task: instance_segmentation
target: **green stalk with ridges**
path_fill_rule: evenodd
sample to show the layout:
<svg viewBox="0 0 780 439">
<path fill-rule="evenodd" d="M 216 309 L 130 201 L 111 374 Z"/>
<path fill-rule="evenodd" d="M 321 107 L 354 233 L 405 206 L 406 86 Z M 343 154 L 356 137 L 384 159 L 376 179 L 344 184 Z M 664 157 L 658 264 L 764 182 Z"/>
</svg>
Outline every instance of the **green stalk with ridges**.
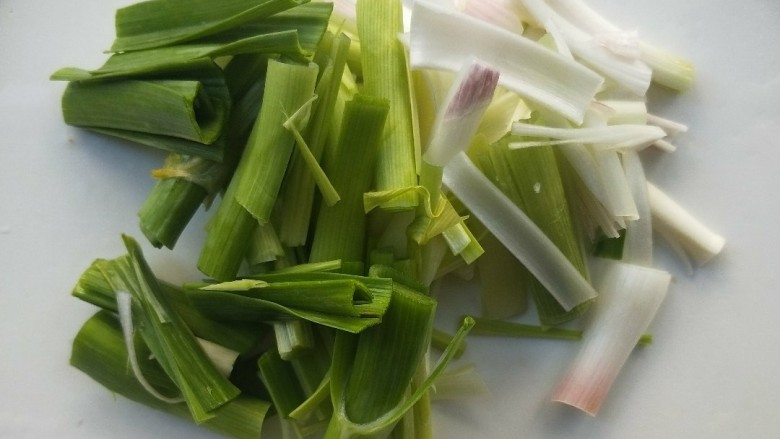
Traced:
<svg viewBox="0 0 780 439">
<path fill-rule="evenodd" d="M 405 48 L 397 36 L 403 32 L 402 5 L 401 0 L 358 0 L 356 7 L 358 32 L 361 46 L 361 64 L 364 84 L 362 92 L 370 96 L 385 99 L 391 104 L 379 154 L 378 164 L 375 175 L 376 188 L 380 191 L 409 187 L 417 184 L 417 163 L 415 139 L 415 129 L 412 111 L 410 77 Z M 411 194 L 384 204 L 384 208 L 409 210 L 417 204 L 417 198 Z"/>
<path fill-rule="evenodd" d="M 327 171 L 342 199 L 335 206 L 321 206 L 314 234 L 310 256 L 311 262 L 339 259 L 352 262 L 365 260 L 365 238 L 367 218 L 363 208 L 363 194 L 370 189 L 379 146 L 388 112 L 388 103 L 384 100 L 361 95 L 356 95 L 346 106 L 341 131 L 339 146 L 339 153 L 332 162 L 327 165 Z"/>
</svg>

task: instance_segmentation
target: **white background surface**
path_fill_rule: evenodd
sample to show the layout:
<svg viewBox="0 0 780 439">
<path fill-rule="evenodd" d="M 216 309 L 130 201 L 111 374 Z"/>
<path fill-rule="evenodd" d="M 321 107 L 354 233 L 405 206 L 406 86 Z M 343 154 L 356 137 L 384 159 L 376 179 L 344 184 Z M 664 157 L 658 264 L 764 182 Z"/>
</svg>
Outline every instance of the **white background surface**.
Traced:
<svg viewBox="0 0 780 439">
<path fill-rule="evenodd" d="M 658 263 L 676 276 L 668 297 L 652 327 L 656 343 L 633 354 L 597 419 L 548 402 L 550 392 L 576 351 L 575 343 L 470 338 L 467 359 L 477 363 L 492 394 L 475 400 L 437 404 L 434 413 L 439 438 L 780 438 L 780 363 L 778 229 L 780 174 L 780 3 L 773 0 L 717 1 L 634 0 L 591 0 L 591 4 L 622 28 L 639 30 L 641 37 L 685 55 L 698 65 L 698 83 L 692 91 L 674 99 L 663 93 L 651 94 L 652 111 L 688 123 L 692 130 L 677 141 L 680 150 L 670 155 L 652 154 L 647 171 L 653 180 L 728 240 L 725 252 L 709 265 L 688 276 L 662 246 Z M 0 277 L 0 438 L 209 438 L 212 434 L 112 395 L 68 365 L 69 348 L 76 331 L 95 309 L 69 296 L 71 287 L 90 260 L 122 254 L 120 232 L 142 237 L 136 225 L 136 211 L 153 183 L 147 173 L 162 162 L 162 154 L 105 139 L 62 124 L 58 102 L 64 84 L 48 82 L 48 75 L 61 66 L 99 67 L 113 36 L 113 11 L 126 0 L 1 0 L 0 5 Z M 147 250 L 147 256 L 157 273 L 172 282 L 191 278 L 206 215 L 200 214 L 186 231 L 175 253 Z M 459 284 L 448 284 L 440 323 L 453 326 L 452 317 L 474 308 L 476 298 Z"/>
</svg>

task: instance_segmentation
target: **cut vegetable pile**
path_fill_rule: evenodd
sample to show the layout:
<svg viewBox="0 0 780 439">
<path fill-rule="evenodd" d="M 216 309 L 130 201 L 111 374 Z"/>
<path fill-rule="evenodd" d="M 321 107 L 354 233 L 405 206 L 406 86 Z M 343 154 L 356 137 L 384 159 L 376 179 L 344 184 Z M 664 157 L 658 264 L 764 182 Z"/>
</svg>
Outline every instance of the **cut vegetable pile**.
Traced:
<svg viewBox="0 0 780 439">
<path fill-rule="evenodd" d="M 123 235 L 127 253 L 95 260 L 79 279 L 72 295 L 101 308 L 77 333 L 70 363 L 116 393 L 232 437 L 258 438 L 267 414 L 280 417 L 285 437 L 366 438 L 432 438 L 431 402 L 434 397 L 468 396 L 480 367 L 447 367 L 463 353 L 467 333 L 580 340 L 580 353 L 548 397 L 595 415 L 634 346 L 651 342 L 648 329 L 670 286 L 671 274 L 653 267 L 653 230 L 668 240 L 692 268 L 719 254 L 725 242 L 646 179 L 640 157 L 646 147 L 674 151 L 671 138 L 687 127 L 647 112 L 645 94 L 652 85 L 683 91 L 693 85 L 693 65 L 612 25 L 580 0 L 463 0 L 454 8 L 417 0 L 406 24 L 402 0 L 230 0 L 149 0 L 116 11 L 116 35 L 108 60 L 98 69 L 63 68 L 51 78 L 68 82 L 61 103 L 65 123 L 168 152 L 163 165 L 151 173 L 158 181 L 139 210 L 140 229 L 152 246 L 172 248 L 202 204 L 211 214 L 197 267 L 206 278 L 174 286 L 147 264 L 138 241 Z M 480 280 L 481 317 L 465 317 L 454 335 L 433 328 L 438 301 L 432 293 L 443 276 L 476 274 Z M 535 310 L 539 324 L 518 324 L 514 317 Z M 433 351 L 442 351 L 438 362 L 430 362 Z"/>
</svg>

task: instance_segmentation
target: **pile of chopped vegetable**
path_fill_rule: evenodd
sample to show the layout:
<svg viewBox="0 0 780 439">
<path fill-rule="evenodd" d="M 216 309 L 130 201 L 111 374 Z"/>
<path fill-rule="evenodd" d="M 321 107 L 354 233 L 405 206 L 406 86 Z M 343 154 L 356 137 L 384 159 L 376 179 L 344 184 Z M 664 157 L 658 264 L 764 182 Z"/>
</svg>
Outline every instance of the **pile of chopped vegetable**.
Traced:
<svg viewBox="0 0 780 439">
<path fill-rule="evenodd" d="M 653 267 L 653 230 L 668 240 L 691 266 L 703 264 L 722 250 L 724 242 L 645 178 L 640 155 L 644 148 L 676 149 L 670 139 L 688 128 L 648 112 L 645 95 L 651 85 L 682 91 L 692 86 L 695 71 L 689 62 L 616 27 L 579 0 L 462 0 L 456 9 L 418 0 L 406 16 L 401 0 L 228 0 L 150 0 L 124 7 L 116 12 L 116 36 L 105 64 L 94 71 L 65 67 L 51 77 L 68 82 L 61 103 L 65 123 L 168 152 L 163 165 L 151 173 L 158 181 L 139 210 L 140 229 L 152 246 L 172 249 L 201 205 L 212 209 L 197 267 L 206 278 L 175 286 L 148 265 L 135 238 L 123 236 L 127 253 L 93 261 L 78 281 L 72 295 L 101 308 L 77 333 L 70 363 L 112 391 L 232 437 L 259 437 L 266 415 L 277 414 L 287 437 L 364 438 L 432 438 L 431 395 L 472 379 L 479 369 L 447 366 L 464 351 L 467 333 L 582 340 L 579 354 L 551 398 L 595 415 L 634 346 L 652 341 L 647 331 L 670 286 L 671 275 Z M 476 275 L 480 281 L 481 313 L 464 319 L 454 335 L 433 328 L 438 300 L 431 294 L 442 277 Z M 517 324 L 513 319 L 531 309 L 539 316 L 537 325 Z M 433 350 L 442 351 L 439 361 L 430 362 Z"/>
</svg>

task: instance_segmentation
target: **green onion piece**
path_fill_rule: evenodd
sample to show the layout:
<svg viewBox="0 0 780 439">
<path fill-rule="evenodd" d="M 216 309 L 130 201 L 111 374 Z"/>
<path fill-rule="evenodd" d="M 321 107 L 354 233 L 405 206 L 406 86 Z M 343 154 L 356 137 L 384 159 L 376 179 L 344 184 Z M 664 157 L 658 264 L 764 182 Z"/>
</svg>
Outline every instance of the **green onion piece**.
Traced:
<svg viewBox="0 0 780 439">
<path fill-rule="evenodd" d="M 207 226 L 207 237 L 197 265 L 202 272 L 218 280 L 230 280 L 236 276 L 247 250 L 258 221 L 238 200 L 241 191 L 252 201 L 253 211 L 263 210 L 264 220 L 267 224 L 292 148 L 293 137 L 282 125 L 286 119 L 285 111 L 293 112 L 311 98 L 317 71 L 315 65 L 304 66 L 269 60 L 265 84 L 264 101 L 248 143 L 238 167 L 218 209 Z"/>
<path fill-rule="evenodd" d="M 456 255 L 461 256 L 466 263 L 470 264 L 483 254 L 484 250 L 476 238 L 462 220 L 461 222 L 445 230 L 442 235 L 450 248 Z"/>
<path fill-rule="evenodd" d="M 206 226 L 206 239 L 198 260 L 198 269 L 205 274 L 217 280 L 231 280 L 235 277 L 243 261 L 250 244 L 254 231 L 258 224 L 256 219 L 250 214 L 233 197 L 237 186 L 231 182 L 218 208 Z"/>
<path fill-rule="evenodd" d="M 374 167 L 388 112 L 388 104 L 385 100 L 357 94 L 346 106 L 339 144 L 339 152 L 333 163 L 328 163 L 327 170 L 337 191 L 341 194 L 341 201 L 333 206 L 322 206 L 317 221 L 310 252 L 310 261 L 315 262 L 334 259 L 341 259 L 345 261 L 364 261 L 366 225 L 367 218 L 363 209 L 363 194 L 369 190 L 374 176 Z"/>
<path fill-rule="evenodd" d="M 132 296 L 134 313 L 140 321 L 139 329 L 145 341 L 159 363 L 179 388 L 196 422 L 202 422 L 214 416 L 212 411 L 239 395 L 239 390 L 222 376 L 205 354 L 189 328 L 171 305 L 144 259 L 139 246 L 131 237 L 123 236 L 128 253 L 128 266 L 113 264 L 99 264 L 98 266 L 114 290 L 128 291 Z"/>
<path fill-rule="evenodd" d="M 236 351 L 245 352 L 252 348 L 263 335 L 265 326 L 233 323 L 229 325 L 208 318 L 195 309 L 187 298 L 183 290 L 163 281 L 159 281 L 160 286 L 167 299 L 176 312 L 197 337 L 208 340 Z M 108 265 L 117 265 L 119 270 L 130 270 L 127 255 L 111 260 L 96 260 L 82 274 L 72 292 L 73 296 L 112 312 L 117 313 L 116 298 L 116 292 L 101 271 L 100 266 L 104 268 Z"/>
<path fill-rule="evenodd" d="M 330 47 L 330 52 L 324 61 L 325 67 L 321 68 L 322 74 L 317 86 L 316 92 L 318 99 L 306 136 L 313 157 L 318 161 L 322 160 L 332 125 L 342 79 L 346 63 L 346 58 L 351 42 L 349 38 L 342 34 L 334 37 L 327 34 L 323 39 L 323 48 Z M 286 245 L 297 246 L 306 244 L 314 201 L 314 187 L 315 181 L 312 175 L 300 160 L 294 160 L 290 170 L 290 175 L 283 189 L 286 202 L 281 214 L 280 237 Z"/>
<path fill-rule="evenodd" d="M 519 337 L 522 338 L 537 338 L 567 340 L 578 341 L 582 339 L 583 330 L 561 328 L 541 326 L 518 323 L 497 319 L 474 317 L 476 323 L 470 334 L 475 335 Z M 641 335 L 637 343 L 638 347 L 652 344 L 653 340 L 652 334 L 646 333 Z"/>
<path fill-rule="evenodd" d="M 99 69 L 88 71 L 71 68 L 62 69 L 54 73 L 50 79 L 82 82 L 107 79 L 128 78 L 143 76 L 166 74 L 188 69 L 206 59 L 214 59 L 219 57 L 253 53 L 272 54 L 282 53 L 294 58 L 303 60 L 306 56 L 300 46 L 296 31 L 290 30 L 254 36 L 225 44 L 188 44 L 112 55 Z"/>
<path fill-rule="evenodd" d="M 157 0 L 140 2 L 117 10 L 115 19 L 116 37 L 111 48 L 113 52 L 123 52 L 162 47 L 184 42 L 220 32 L 257 18 L 266 17 L 302 4 L 308 0 L 235 0 L 227 2 L 216 3 L 205 0 L 189 0 L 186 4 L 176 0 Z"/>
<path fill-rule="evenodd" d="M 390 429 L 403 417 L 430 388 L 438 377 L 444 372 L 446 366 L 452 359 L 466 336 L 474 324 L 473 318 L 467 317 L 449 345 L 428 377 L 409 396 L 385 413 L 382 417 L 366 423 L 356 423 L 348 418 L 344 405 L 340 403 L 343 399 L 345 394 L 345 387 L 351 378 L 349 373 L 359 373 L 358 369 L 352 370 L 351 362 L 360 352 L 364 344 L 360 338 L 339 334 L 336 340 L 331 382 L 332 388 L 331 394 L 335 409 L 334 415 L 325 434 L 325 439 L 338 438 L 362 438 L 385 437 Z M 367 391 L 371 391 L 378 386 L 377 382 L 366 376 Z M 391 368 L 397 363 L 380 362 L 378 367 Z M 373 355 L 380 356 L 383 349 L 373 349 Z M 400 389 L 403 385 L 399 382 L 395 386 Z M 364 375 L 371 371 L 363 370 Z M 385 327 L 384 323 L 376 329 Z M 396 352 L 394 349 L 385 352 Z M 371 350 L 370 346 L 364 350 Z M 405 324 L 409 323 L 407 317 Z"/>
<path fill-rule="evenodd" d="M 704 264 L 721 252 L 725 244 L 725 239 L 704 225 L 670 197 L 653 184 L 648 183 L 648 193 L 654 229 L 660 233 L 667 241 L 682 250 L 681 256 L 687 254 L 697 266 Z"/>
<path fill-rule="evenodd" d="M 223 160 L 226 147 L 226 135 L 212 136 L 225 131 L 226 116 L 231 107 L 231 98 L 223 71 L 211 60 L 204 58 L 180 65 L 172 66 L 164 77 L 155 77 L 142 80 L 102 82 L 88 81 L 90 74 L 82 78 L 75 77 L 67 78 L 78 82 L 68 85 L 70 92 L 63 95 L 63 114 L 78 124 L 90 124 L 85 127 L 98 132 L 171 152 L 201 157 L 218 162 Z M 170 84 L 170 81 L 191 84 L 198 89 L 197 99 L 183 95 L 177 100 L 175 90 L 163 88 L 164 94 L 158 94 L 160 84 Z M 209 127 L 208 138 L 190 140 L 184 137 L 193 137 L 193 130 L 200 130 L 200 122 Z M 163 114 L 158 118 L 148 122 L 149 114 L 159 113 L 164 106 L 180 109 L 171 115 Z M 178 137 L 168 125 L 175 122 L 180 125 Z M 109 92 L 92 98 L 93 92 L 101 90 Z M 136 95 L 135 88 L 141 88 L 147 95 Z M 114 95 L 114 99 L 106 100 L 107 95 Z M 119 120 L 111 114 L 123 116 Z M 201 111 L 198 106 L 211 110 Z M 95 105 L 90 104 L 91 99 L 95 101 Z"/>
<path fill-rule="evenodd" d="M 281 417 L 288 418 L 291 412 L 295 410 L 306 398 L 292 366 L 289 362 L 284 360 L 276 350 L 272 349 L 263 354 L 259 359 L 257 363 L 261 380 L 268 390 L 275 408 Z"/>
<path fill-rule="evenodd" d="M 378 323 L 388 306 L 393 288 L 391 280 L 333 273 L 313 273 L 288 273 L 261 275 L 259 280 L 232 282 L 225 284 L 208 285 L 198 290 L 188 290 L 188 296 L 194 306 L 206 315 L 219 320 L 246 321 L 250 322 L 287 320 L 294 317 L 342 330 L 356 333 Z"/>
<path fill-rule="evenodd" d="M 592 253 L 594 256 L 618 260 L 623 259 L 624 247 L 625 245 L 626 233 L 624 229 L 618 238 L 612 238 L 604 236 L 603 235 L 594 243 Z"/>
<path fill-rule="evenodd" d="M 495 236 L 542 282 L 567 311 L 595 298 L 597 293 L 580 272 L 542 230 L 532 221 L 482 173 L 477 168 L 464 153 L 460 153 L 446 166 L 443 179 L 444 183 Z"/>
<path fill-rule="evenodd" d="M 565 193 L 554 150 L 550 147 L 542 147 L 514 150 L 509 149 L 510 137 L 506 137 L 492 146 L 488 151 L 496 181 L 502 181 L 502 190 L 540 229 L 565 256 L 583 277 L 587 279 L 588 274 L 579 237 L 575 231 Z M 583 313 L 587 308 L 583 306 L 567 311 L 558 302 L 536 279 L 529 279 L 529 283 L 525 284 L 534 299 L 541 322 L 545 325 L 556 325 L 575 318 Z"/>
<path fill-rule="evenodd" d="M 362 92 L 368 95 L 388 100 L 390 107 L 380 149 L 375 176 L 375 185 L 379 191 L 397 189 L 417 185 L 417 165 L 418 159 L 415 155 L 415 129 L 412 112 L 410 77 L 405 48 L 398 38 L 398 34 L 403 32 L 402 5 L 401 0 L 357 0 L 357 25 L 361 48 L 361 64 L 364 83 Z M 381 207 L 393 209 L 409 209 L 417 204 L 416 198 L 407 196 L 385 204 Z"/>
<path fill-rule="evenodd" d="M 586 109 L 604 81 L 602 77 L 580 64 L 559 55 L 526 38 L 431 2 L 416 2 L 413 9 L 410 33 L 410 60 L 413 68 L 431 68 L 458 71 L 465 61 L 475 57 L 499 70 L 501 75 L 499 83 L 523 97 L 577 123 L 581 123 Z"/>
<path fill-rule="evenodd" d="M 208 37 L 200 38 L 192 42 L 203 43 L 212 43 L 216 42 L 223 43 L 238 40 L 257 35 L 275 33 L 284 31 L 295 30 L 298 34 L 299 43 L 303 52 L 308 56 L 316 51 L 321 40 L 328 27 L 328 23 L 333 7 L 332 3 L 324 2 L 312 2 L 298 6 L 265 18 L 255 19 L 241 25 Z"/>
<path fill-rule="evenodd" d="M 210 192 L 203 186 L 193 182 L 186 177 L 168 177 L 157 182 L 142 205 L 138 213 L 141 230 L 150 242 L 157 248 L 163 246 L 172 249 L 186 226 L 190 220 L 207 197 Z M 200 157 L 187 157 L 172 153 L 166 161 L 172 160 L 205 164 L 210 171 L 220 169 L 211 162 L 206 163 Z"/>
<path fill-rule="evenodd" d="M 248 250 L 246 258 L 248 263 L 253 266 L 267 262 L 274 261 L 284 256 L 285 251 L 271 222 L 265 224 L 259 225 L 255 228 Z"/>
<path fill-rule="evenodd" d="M 151 396 L 138 382 L 128 366 L 128 357 L 119 322 L 115 316 L 105 311 L 100 311 L 84 324 L 74 339 L 70 360 L 70 364 L 88 375 L 106 388 L 127 398 L 156 409 L 187 419 L 194 419 L 185 404 L 167 404 Z M 227 436 L 238 438 L 255 439 L 260 436 L 263 422 L 270 407 L 268 402 L 248 396 L 239 396 L 212 412 L 214 417 L 201 424 L 206 428 Z M 176 386 L 166 374 L 151 354 L 147 346 L 137 340 L 136 347 L 138 360 L 144 376 L 154 387 L 167 394 L 174 394 L 178 391 Z"/>
<path fill-rule="evenodd" d="M 646 331 L 666 296 L 671 277 L 666 271 L 603 259 L 597 263 L 594 277 L 598 280 L 600 295 L 590 322 L 583 335 L 583 341 L 576 357 L 553 393 L 552 400 L 573 406 L 593 416 L 597 413 L 620 371 L 642 335 Z"/>
<path fill-rule="evenodd" d="M 452 342 L 454 335 L 438 329 L 434 328 L 431 335 L 431 346 L 442 351 L 444 351 Z M 458 360 L 465 353 L 467 346 L 466 341 L 460 343 L 455 352 L 453 358 Z"/>
<path fill-rule="evenodd" d="M 266 77 L 264 101 L 248 143 L 240 161 L 231 185 L 236 187 L 233 198 L 261 223 L 268 222 L 293 150 L 294 136 L 282 126 L 289 116 L 294 113 L 313 97 L 318 70 L 316 64 L 300 65 L 270 60 Z"/>
<path fill-rule="evenodd" d="M 346 341 L 347 335 L 338 334 L 335 348 L 331 391 L 336 409 L 332 422 L 343 423 L 368 424 L 381 418 L 401 402 L 427 348 L 436 302 L 432 299 L 406 289 L 394 290 L 393 300 L 383 320 L 382 324 Z M 336 357 L 347 364 L 337 364 Z"/>
<path fill-rule="evenodd" d="M 206 93 L 201 83 L 193 81 L 155 80 L 149 81 L 128 80 L 121 81 L 81 84 L 77 82 L 69 84 L 63 95 L 62 102 L 63 118 L 66 123 L 75 126 L 110 128 L 145 132 L 182 138 L 206 144 L 213 143 L 222 130 L 229 107 L 214 105 L 220 101 L 212 101 Z"/>
<path fill-rule="evenodd" d="M 486 252 L 476 261 L 480 284 L 481 311 L 483 316 L 491 318 L 505 318 L 521 314 L 528 308 L 528 290 L 525 286 L 530 282 L 531 274 L 492 234 L 488 234 L 480 241 Z"/>
<path fill-rule="evenodd" d="M 289 361 L 299 357 L 312 348 L 314 343 L 313 337 L 312 328 L 308 323 L 301 320 L 289 320 L 291 321 L 274 322 L 273 325 L 277 346 L 277 350 L 282 359 Z"/>
</svg>

